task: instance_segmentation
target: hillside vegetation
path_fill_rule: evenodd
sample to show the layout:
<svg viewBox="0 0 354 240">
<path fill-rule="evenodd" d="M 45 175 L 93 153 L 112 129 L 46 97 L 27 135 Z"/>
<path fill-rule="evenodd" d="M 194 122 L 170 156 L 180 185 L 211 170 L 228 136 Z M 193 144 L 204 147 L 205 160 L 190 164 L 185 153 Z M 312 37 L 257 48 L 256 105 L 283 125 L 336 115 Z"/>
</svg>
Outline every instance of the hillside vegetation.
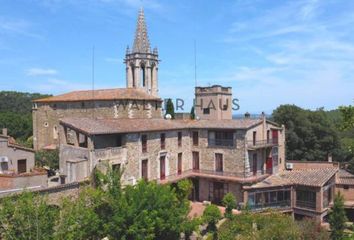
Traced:
<svg viewBox="0 0 354 240">
<path fill-rule="evenodd" d="M 27 93 L 11 91 L 0 91 L 0 128 L 8 128 L 8 134 L 15 138 L 17 142 L 25 145 L 30 147 L 32 145 L 31 141 L 32 131 L 32 116 L 31 112 L 32 106 L 32 100 L 45 97 L 50 96 L 37 93 Z"/>
</svg>

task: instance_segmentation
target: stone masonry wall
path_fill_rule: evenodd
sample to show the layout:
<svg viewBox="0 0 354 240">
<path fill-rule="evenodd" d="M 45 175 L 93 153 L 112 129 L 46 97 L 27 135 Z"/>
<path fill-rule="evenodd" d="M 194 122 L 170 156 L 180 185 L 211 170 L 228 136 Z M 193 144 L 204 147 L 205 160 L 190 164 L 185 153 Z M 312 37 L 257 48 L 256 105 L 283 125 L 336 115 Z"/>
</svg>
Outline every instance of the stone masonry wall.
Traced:
<svg viewBox="0 0 354 240">
<path fill-rule="evenodd" d="M 75 102 L 61 102 L 48 104 L 40 103 L 36 103 L 37 107 L 33 109 L 32 113 L 33 117 L 33 133 L 34 149 L 38 150 L 48 145 L 54 144 L 59 145 L 59 139 L 58 135 L 59 129 L 59 119 L 66 117 L 89 117 L 112 118 L 161 118 L 161 103 L 157 101 L 133 101 L 123 100 L 121 101 L 95 101 L 95 105 L 94 109 L 92 101 Z"/>
</svg>

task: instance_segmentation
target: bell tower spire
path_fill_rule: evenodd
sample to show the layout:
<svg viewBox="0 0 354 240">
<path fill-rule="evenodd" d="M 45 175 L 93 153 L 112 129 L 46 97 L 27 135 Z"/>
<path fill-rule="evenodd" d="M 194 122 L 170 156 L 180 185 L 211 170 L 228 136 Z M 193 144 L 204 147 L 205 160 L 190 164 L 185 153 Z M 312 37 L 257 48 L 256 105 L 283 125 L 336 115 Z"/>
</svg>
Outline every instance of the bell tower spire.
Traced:
<svg viewBox="0 0 354 240">
<path fill-rule="evenodd" d="M 152 52 L 151 50 L 143 8 L 141 8 L 138 15 L 137 24 L 133 46 L 131 50 L 127 47 L 125 60 L 126 66 L 126 74 L 127 88 L 136 88 L 141 89 L 154 96 L 158 96 L 158 65 L 159 64 L 157 47 Z"/>
</svg>

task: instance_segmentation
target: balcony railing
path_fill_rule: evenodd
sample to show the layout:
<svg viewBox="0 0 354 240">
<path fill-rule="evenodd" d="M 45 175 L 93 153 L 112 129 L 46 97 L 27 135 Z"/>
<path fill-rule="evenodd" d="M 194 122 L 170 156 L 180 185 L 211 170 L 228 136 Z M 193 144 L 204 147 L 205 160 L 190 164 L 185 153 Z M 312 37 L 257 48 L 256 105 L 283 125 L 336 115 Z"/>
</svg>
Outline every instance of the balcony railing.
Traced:
<svg viewBox="0 0 354 240">
<path fill-rule="evenodd" d="M 123 155 L 125 152 L 126 148 L 124 147 L 110 147 L 112 148 L 96 149 L 94 151 L 94 155 L 96 159 L 105 160 L 111 159 L 112 158 L 123 157 Z"/>
<path fill-rule="evenodd" d="M 232 139 L 213 139 L 209 138 L 208 141 L 208 145 L 211 146 L 218 146 L 233 147 L 234 145 L 234 140 Z"/>
<path fill-rule="evenodd" d="M 230 172 L 221 171 L 209 170 L 193 169 L 195 170 L 191 170 L 195 173 L 201 173 L 199 174 L 213 175 L 218 176 L 231 177 L 244 178 L 245 176 L 245 174 L 244 173 Z"/>
<path fill-rule="evenodd" d="M 253 210 L 260 210 L 268 208 L 290 208 L 291 206 L 291 201 L 289 200 L 283 200 L 285 201 L 280 201 L 268 203 L 262 203 L 250 205 L 248 206 Z"/>
<path fill-rule="evenodd" d="M 270 139 L 260 140 L 255 141 L 251 140 L 247 142 L 247 146 L 253 148 L 251 147 L 256 147 L 256 148 L 260 147 L 277 146 L 278 144 L 278 138 L 274 138 Z"/>
<path fill-rule="evenodd" d="M 296 207 L 304 208 L 309 209 L 316 209 L 316 202 L 310 201 L 306 201 L 296 200 Z"/>
</svg>

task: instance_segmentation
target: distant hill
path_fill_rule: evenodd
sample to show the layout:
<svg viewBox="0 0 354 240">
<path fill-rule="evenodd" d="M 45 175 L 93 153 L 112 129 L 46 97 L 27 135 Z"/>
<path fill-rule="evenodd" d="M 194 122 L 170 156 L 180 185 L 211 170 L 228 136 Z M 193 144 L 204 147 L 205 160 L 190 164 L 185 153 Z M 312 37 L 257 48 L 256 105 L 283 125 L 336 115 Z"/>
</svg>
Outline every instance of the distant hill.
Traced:
<svg viewBox="0 0 354 240">
<path fill-rule="evenodd" d="M 10 91 L 1 91 L 0 94 L 0 112 L 4 112 L 23 113 L 30 113 L 32 108 L 32 105 L 31 100 L 47 97 L 52 95 L 33 93 L 22 92 Z"/>
<path fill-rule="evenodd" d="M 45 97 L 51 96 L 51 95 L 35 93 L 18 92 L 14 91 L 0 91 L 0 129 L 7 128 L 9 134 L 16 139 L 16 141 L 29 147 L 31 147 L 32 143 L 29 139 L 32 135 L 32 100 Z"/>
</svg>

